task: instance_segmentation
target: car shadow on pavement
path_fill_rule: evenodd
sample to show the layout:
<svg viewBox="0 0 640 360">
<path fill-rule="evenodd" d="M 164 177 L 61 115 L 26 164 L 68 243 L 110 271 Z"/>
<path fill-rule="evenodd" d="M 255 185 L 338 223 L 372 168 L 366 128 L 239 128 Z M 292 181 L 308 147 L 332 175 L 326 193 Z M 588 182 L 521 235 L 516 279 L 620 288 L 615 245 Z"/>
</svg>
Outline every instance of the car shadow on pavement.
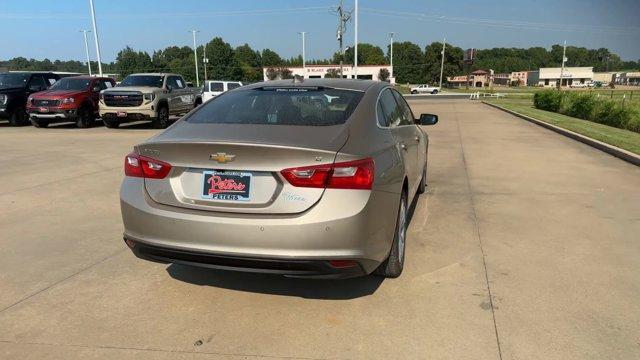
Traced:
<svg viewBox="0 0 640 360">
<path fill-rule="evenodd" d="M 340 300 L 353 299 L 373 294 L 384 280 L 382 277 L 370 276 L 339 280 L 324 280 L 297 278 L 289 278 L 279 275 L 246 273 L 202 268 L 173 264 L 166 268 L 168 273 L 174 279 L 201 286 L 210 286 L 233 290 L 275 295 L 299 297 L 309 299 Z"/>
<path fill-rule="evenodd" d="M 310 299 L 337 300 L 345 300 L 358 298 L 374 294 L 384 280 L 384 278 L 372 275 L 355 278 L 339 280 L 324 280 L 297 278 L 289 278 L 278 275 L 248 273 L 202 268 L 176 264 L 172 264 L 165 269 L 171 277 L 177 280 L 201 286 L 209 286 L 223 288 L 232 290 L 286 296 L 292 296 Z M 408 222 L 412 220 L 419 197 L 415 196 L 408 210 Z"/>
</svg>

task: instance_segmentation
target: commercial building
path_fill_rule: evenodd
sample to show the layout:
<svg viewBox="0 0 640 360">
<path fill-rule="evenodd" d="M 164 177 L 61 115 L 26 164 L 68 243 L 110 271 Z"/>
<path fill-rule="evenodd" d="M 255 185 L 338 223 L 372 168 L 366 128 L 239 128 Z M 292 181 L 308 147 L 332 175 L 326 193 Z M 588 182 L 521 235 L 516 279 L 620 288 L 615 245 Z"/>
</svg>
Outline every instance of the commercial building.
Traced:
<svg viewBox="0 0 640 360">
<path fill-rule="evenodd" d="M 593 76 L 593 81 L 599 81 L 597 82 L 607 83 L 607 84 L 615 81 L 616 77 L 616 72 L 595 72 Z"/>
<path fill-rule="evenodd" d="M 620 76 L 616 79 L 616 83 L 622 85 L 627 85 L 640 86 L 640 72 L 625 72 L 620 74 Z"/>
<path fill-rule="evenodd" d="M 289 72 L 293 76 L 302 76 L 306 79 L 334 77 L 339 77 L 340 69 L 340 65 L 308 65 L 305 67 L 267 67 L 263 68 L 263 77 L 265 81 L 281 78 L 283 72 Z M 395 79 L 388 77 L 392 73 L 392 67 L 388 65 L 359 65 L 357 79 L 364 79 L 395 82 Z M 354 67 L 351 65 L 343 65 L 343 78 L 354 79 Z M 385 74 L 388 78 L 384 79 Z"/>
<path fill-rule="evenodd" d="M 447 77 L 447 81 L 450 87 L 465 87 L 468 80 L 468 86 L 481 88 L 482 87 L 486 87 L 490 85 L 491 76 L 489 72 L 482 70 L 477 70 L 471 73 L 470 73 L 468 77 L 465 75 L 455 76 L 451 77 Z"/>
<path fill-rule="evenodd" d="M 565 67 L 564 70 L 559 67 L 556 68 L 540 68 L 539 71 L 534 71 L 529 73 L 528 82 L 527 84 L 531 86 L 556 87 L 560 80 L 561 72 L 562 74 L 562 86 L 569 86 L 577 84 L 581 84 L 593 80 L 594 75 L 593 71 L 593 67 Z"/>
</svg>

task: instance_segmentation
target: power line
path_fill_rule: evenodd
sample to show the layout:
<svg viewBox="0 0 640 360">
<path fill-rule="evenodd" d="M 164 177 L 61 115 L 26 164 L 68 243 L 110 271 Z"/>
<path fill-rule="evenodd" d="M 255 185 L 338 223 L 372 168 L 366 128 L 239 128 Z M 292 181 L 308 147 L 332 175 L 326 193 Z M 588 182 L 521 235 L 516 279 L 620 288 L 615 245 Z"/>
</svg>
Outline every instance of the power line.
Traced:
<svg viewBox="0 0 640 360">
<path fill-rule="evenodd" d="M 325 12 L 332 9 L 327 6 L 318 6 L 316 7 L 305 7 L 295 8 L 273 9 L 239 10 L 235 11 L 203 12 L 162 13 L 144 13 L 140 14 L 122 13 L 106 13 L 102 14 L 102 18 L 132 19 L 147 19 L 190 18 L 202 18 L 224 16 L 253 15 L 272 14 L 284 14 L 300 12 Z M 49 19 L 87 19 L 87 17 L 73 13 L 0 13 L 0 18 L 7 19 L 40 19 L 44 20 Z"/>
<path fill-rule="evenodd" d="M 423 21 L 433 22 L 434 21 L 458 24 L 521 29 L 557 31 L 580 32 L 613 33 L 612 34 L 632 35 L 640 32 L 640 27 L 631 26 L 623 27 L 584 25 L 559 24 L 532 22 L 512 21 L 459 17 L 452 17 L 434 14 L 392 11 L 372 8 L 362 8 L 362 11 L 373 15 L 386 16 Z"/>
</svg>

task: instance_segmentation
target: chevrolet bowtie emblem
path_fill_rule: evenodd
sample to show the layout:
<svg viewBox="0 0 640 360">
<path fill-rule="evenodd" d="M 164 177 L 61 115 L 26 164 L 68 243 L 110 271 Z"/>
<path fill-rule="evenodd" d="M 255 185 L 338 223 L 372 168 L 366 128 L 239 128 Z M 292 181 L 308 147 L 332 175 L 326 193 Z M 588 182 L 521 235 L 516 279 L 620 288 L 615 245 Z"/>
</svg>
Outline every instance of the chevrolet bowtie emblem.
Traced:
<svg viewBox="0 0 640 360">
<path fill-rule="evenodd" d="M 213 160 L 223 164 L 229 162 L 233 161 L 235 159 L 236 155 L 227 154 L 223 152 L 218 152 L 220 153 L 212 154 L 210 156 L 210 160 Z"/>
</svg>

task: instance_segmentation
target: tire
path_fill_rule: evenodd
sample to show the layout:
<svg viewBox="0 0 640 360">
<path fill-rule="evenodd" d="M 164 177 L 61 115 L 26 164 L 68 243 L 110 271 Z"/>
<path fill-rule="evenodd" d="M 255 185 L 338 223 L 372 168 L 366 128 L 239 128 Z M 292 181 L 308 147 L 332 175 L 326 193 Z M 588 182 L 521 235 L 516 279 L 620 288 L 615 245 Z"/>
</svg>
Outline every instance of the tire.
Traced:
<svg viewBox="0 0 640 360">
<path fill-rule="evenodd" d="M 418 186 L 417 191 L 418 194 L 422 194 L 426 191 L 427 183 L 426 185 L 427 175 L 427 166 L 425 162 L 421 180 Z"/>
<path fill-rule="evenodd" d="M 153 121 L 153 124 L 154 128 L 159 129 L 163 129 L 168 127 L 169 123 L 169 113 L 167 105 L 163 105 L 158 108 L 158 112 L 156 117 Z"/>
<path fill-rule="evenodd" d="M 194 109 L 201 105 L 203 104 L 201 103 L 203 103 L 201 98 L 200 98 L 196 99 L 196 100 L 194 104 Z"/>
<path fill-rule="evenodd" d="M 105 127 L 110 128 L 118 128 L 120 124 L 120 122 L 116 120 L 103 119 L 103 124 L 104 122 Z"/>
<path fill-rule="evenodd" d="M 405 250 L 407 225 L 406 221 L 407 217 L 407 196 L 405 191 L 403 191 L 401 196 L 394 237 L 390 252 L 387 258 L 374 272 L 374 274 L 380 276 L 388 278 L 396 278 L 400 276 L 403 270 Z"/>
<path fill-rule="evenodd" d="M 32 125 L 38 128 L 46 128 L 48 125 L 49 127 L 49 121 L 41 119 L 35 118 L 31 119 L 30 120 Z"/>
<path fill-rule="evenodd" d="M 415 90 L 411 91 L 411 94 L 415 94 L 419 93 Z"/>
<path fill-rule="evenodd" d="M 436 89 L 434 90 L 433 90 L 431 94 L 435 95 L 438 94 L 438 90 Z"/>
<path fill-rule="evenodd" d="M 21 126 L 28 125 L 29 123 L 29 117 L 27 113 L 26 112 L 25 108 L 16 108 L 12 113 L 9 119 L 9 125 L 12 126 Z"/>
<path fill-rule="evenodd" d="M 79 128 L 88 128 L 93 126 L 95 121 L 95 118 L 93 112 L 91 108 L 87 106 L 82 106 L 78 111 L 76 122 L 76 126 Z"/>
</svg>

